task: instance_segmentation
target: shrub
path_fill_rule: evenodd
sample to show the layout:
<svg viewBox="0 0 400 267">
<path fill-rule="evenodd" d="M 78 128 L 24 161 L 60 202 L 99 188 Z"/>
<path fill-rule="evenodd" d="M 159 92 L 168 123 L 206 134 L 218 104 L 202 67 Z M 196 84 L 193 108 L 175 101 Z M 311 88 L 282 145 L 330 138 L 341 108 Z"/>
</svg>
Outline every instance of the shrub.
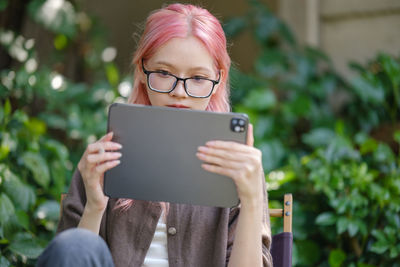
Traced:
<svg viewBox="0 0 400 267">
<path fill-rule="evenodd" d="M 237 91 L 233 95 L 235 111 L 248 113 L 255 126 L 256 145 L 263 151 L 263 161 L 272 206 L 277 205 L 274 199 L 280 199 L 284 193 L 291 192 L 294 196 L 294 266 L 399 266 L 400 256 L 399 216 L 400 202 L 399 194 L 400 172 L 399 144 L 400 138 L 400 106 L 399 97 L 400 75 L 400 59 L 386 54 L 379 54 L 364 66 L 353 62 L 350 66 L 359 74 L 349 81 L 337 74 L 328 57 L 319 50 L 297 44 L 288 28 L 263 5 L 257 1 L 251 1 L 251 8 L 245 15 L 228 20 L 225 27 L 227 33 L 232 39 L 245 30 L 252 31 L 261 51 L 250 74 L 233 70 L 232 84 Z M 279 232 L 280 223 L 272 220 L 272 228 Z M 344 96 L 340 102 L 338 96 Z"/>
</svg>

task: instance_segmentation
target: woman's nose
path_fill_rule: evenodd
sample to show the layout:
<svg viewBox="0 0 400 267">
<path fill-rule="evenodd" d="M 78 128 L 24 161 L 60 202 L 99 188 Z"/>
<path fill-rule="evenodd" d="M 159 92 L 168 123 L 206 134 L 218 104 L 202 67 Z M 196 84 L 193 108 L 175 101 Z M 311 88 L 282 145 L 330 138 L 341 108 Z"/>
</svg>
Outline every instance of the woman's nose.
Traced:
<svg viewBox="0 0 400 267">
<path fill-rule="evenodd" d="M 185 90 L 184 85 L 184 81 L 180 80 L 179 80 L 176 85 L 176 86 L 173 91 L 170 92 L 171 97 L 172 96 L 179 97 L 188 97 L 188 96 Z"/>
</svg>

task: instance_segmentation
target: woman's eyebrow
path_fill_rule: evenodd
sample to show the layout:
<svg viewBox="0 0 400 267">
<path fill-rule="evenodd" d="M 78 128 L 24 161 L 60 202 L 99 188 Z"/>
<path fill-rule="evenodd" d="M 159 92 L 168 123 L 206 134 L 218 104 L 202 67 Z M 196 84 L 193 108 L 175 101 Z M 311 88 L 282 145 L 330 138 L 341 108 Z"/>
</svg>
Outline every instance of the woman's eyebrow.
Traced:
<svg viewBox="0 0 400 267">
<path fill-rule="evenodd" d="M 157 62 L 153 62 L 157 65 L 165 65 L 165 66 L 173 68 L 174 66 L 171 64 L 167 62 L 163 61 L 155 61 Z"/>
<path fill-rule="evenodd" d="M 192 71 L 204 71 L 210 74 L 212 73 L 212 70 L 208 68 L 200 66 L 195 66 L 197 67 L 191 67 L 187 70 Z M 158 65 L 163 65 L 169 67 L 173 69 L 177 69 L 176 68 L 173 64 L 163 61 L 156 61 L 155 64 Z"/>
</svg>

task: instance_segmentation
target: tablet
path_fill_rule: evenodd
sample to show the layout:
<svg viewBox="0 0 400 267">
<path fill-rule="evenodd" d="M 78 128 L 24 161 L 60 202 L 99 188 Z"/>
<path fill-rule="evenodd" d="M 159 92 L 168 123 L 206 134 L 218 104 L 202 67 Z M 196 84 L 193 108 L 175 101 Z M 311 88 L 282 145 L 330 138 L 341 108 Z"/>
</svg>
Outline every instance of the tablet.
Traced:
<svg viewBox="0 0 400 267">
<path fill-rule="evenodd" d="M 157 201 L 221 207 L 233 207 L 239 203 L 236 187 L 232 179 L 228 177 L 208 172 L 201 167 L 202 161 L 196 157 L 197 148 L 212 140 L 224 140 L 245 143 L 247 135 L 248 123 L 248 118 L 245 114 L 212 112 L 128 104 L 114 103 L 109 107 L 108 122 L 108 132 L 114 131 L 113 141 L 122 144 L 120 164 L 104 173 L 104 193 L 111 198 L 127 198 L 151 201 Z"/>
</svg>

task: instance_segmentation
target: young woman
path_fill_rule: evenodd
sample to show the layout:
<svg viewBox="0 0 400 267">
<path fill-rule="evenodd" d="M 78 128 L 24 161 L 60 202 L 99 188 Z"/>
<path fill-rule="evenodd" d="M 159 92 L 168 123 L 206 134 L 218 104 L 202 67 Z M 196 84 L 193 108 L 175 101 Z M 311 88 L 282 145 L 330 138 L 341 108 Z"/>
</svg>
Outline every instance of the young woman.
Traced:
<svg viewBox="0 0 400 267">
<path fill-rule="evenodd" d="M 122 146 L 111 141 L 113 133 L 109 133 L 86 148 L 72 180 L 68 195 L 63 202 L 63 214 L 58 227 L 59 233 L 40 258 L 37 265 L 65 266 L 69 265 L 102 266 L 192 266 L 273 266 L 269 250 L 271 242 L 267 209 L 267 197 L 261 160 L 261 152 L 253 146 L 253 133 L 250 125 L 247 145 L 224 141 L 211 141 L 198 148 L 197 157 L 203 162 L 202 167 L 207 171 L 231 177 L 235 182 L 240 200 L 240 206 L 231 209 L 151 202 L 138 200 L 110 199 L 103 194 L 102 186 L 104 172 L 118 165 L 121 155 L 118 151 Z M 206 10 L 192 5 L 172 4 L 150 14 L 133 60 L 135 67 L 133 92 L 128 102 L 157 106 L 226 112 L 230 110 L 228 98 L 229 93 L 228 78 L 230 59 L 227 53 L 225 36 L 219 21 Z"/>
</svg>

